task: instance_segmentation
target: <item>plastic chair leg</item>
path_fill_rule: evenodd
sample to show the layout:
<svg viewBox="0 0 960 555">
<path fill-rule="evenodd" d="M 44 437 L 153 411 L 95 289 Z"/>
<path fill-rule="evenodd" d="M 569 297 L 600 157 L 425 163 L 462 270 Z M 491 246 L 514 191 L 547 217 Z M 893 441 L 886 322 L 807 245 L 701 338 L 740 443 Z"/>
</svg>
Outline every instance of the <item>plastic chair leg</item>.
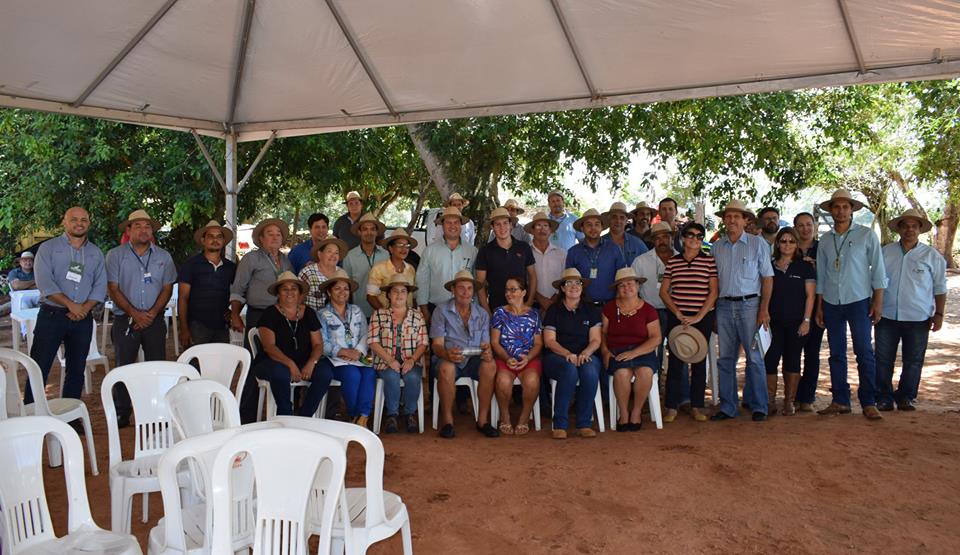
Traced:
<svg viewBox="0 0 960 555">
<path fill-rule="evenodd" d="M 384 400 L 383 387 L 384 389 L 384 383 L 382 379 L 378 378 L 376 380 L 374 403 L 374 414 L 373 431 L 375 434 L 379 434 L 382 420 Z"/>
<path fill-rule="evenodd" d="M 439 399 L 437 391 L 438 385 L 438 381 L 435 377 L 433 381 L 432 406 L 432 428 L 437 431 L 438 427 L 439 415 L 438 416 L 439 408 Z"/>
<path fill-rule="evenodd" d="M 90 416 L 88 411 L 85 405 L 81 405 L 82 409 L 82 413 L 81 422 L 84 430 L 87 446 L 88 455 L 90 462 L 91 472 L 94 477 L 99 475 L 98 465 L 96 455 Z"/>
</svg>

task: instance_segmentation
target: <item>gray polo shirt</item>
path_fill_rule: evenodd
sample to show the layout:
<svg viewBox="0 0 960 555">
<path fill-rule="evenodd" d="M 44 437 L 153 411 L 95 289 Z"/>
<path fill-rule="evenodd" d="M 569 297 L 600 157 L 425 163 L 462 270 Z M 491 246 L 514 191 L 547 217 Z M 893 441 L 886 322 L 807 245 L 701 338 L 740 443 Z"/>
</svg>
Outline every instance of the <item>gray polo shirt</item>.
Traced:
<svg viewBox="0 0 960 555">
<path fill-rule="evenodd" d="M 276 266 L 269 254 L 261 249 L 256 249 L 243 256 L 238 264 L 234 281 L 231 287 L 230 301 L 238 301 L 245 304 L 254 309 L 264 309 L 276 303 L 276 296 L 268 294 L 267 288 L 274 283 L 281 273 L 294 270 L 285 253 L 279 252 L 280 266 Z"/>
<path fill-rule="evenodd" d="M 60 304 L 46 298 L 51 294 L 61 293 L 74 302 L 81 304 L 93 299 L 99 303 L 104 302 L 107 294 L 107 279 L 104 256 L 101 250 L 93 243 L 86 241 L 80 249 L 72 248 L 65 234 L 43 243 L 38 250 L 35 262 L 34 275 L 43 303 L 55 306 Z M 80 264 L 83 268 L 71 267 L 72 264 Z"/>
<path fill-rule="evenodd" d="M 120 291 L 136 309 L 145 311 L 151 309 L 165 286 L 177 282 L 177 272 L 171 256 L 167 251 L 155 245 L 151 245 L 143 256 L 138 256 L 129 243 L 112 248 L 106 255 L 106 270 L 108 283 L 118 283 Z M 115 303 L 114 314 L 121 315 L 126 313 Z"/>
</svg>

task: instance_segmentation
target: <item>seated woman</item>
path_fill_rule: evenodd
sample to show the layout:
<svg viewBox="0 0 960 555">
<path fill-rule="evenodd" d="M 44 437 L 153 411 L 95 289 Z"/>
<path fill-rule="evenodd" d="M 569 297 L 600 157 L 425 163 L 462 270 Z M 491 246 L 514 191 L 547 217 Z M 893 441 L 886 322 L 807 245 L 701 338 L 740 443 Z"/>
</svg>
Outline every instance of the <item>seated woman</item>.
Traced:
<svg viewBox="0 0 960 555">
<path fill-rule="evenodd" d="M 518 277 L 509 277 L 504 285 L 507 304 L 496 309 L 491 317 L 491 340 L 497 369 L 496 380 L 496 396 L 501 415 L 500 433 L 506 435 L 522 435 L 528 433 L 530 413 L 539 393 L 542 369 L 539 355 L 542 348 L 541 325 L 539 312 L 523 303 L 528 289 L 525 280 Z M 523 394 L 522 408 L 515 428 L 510 424 L 509 405 L 515 378 L 520 378 Z"/>
<path fill-rule="evenodd" d="M 584 287 L 590 280 L 583 279 L 576 268 L 567 268 L 553 286 L 560 291 L 558 300 L 547 309 L 544 321 L 543 339 L 545 347 L 543 362 L 544 373 L 549 379 L 556 380 L 552 433 L 553 439 L 565 439 L 567 435 L 569 405 L 576 392 L 576 426 L 581 437 L 595 437 L 596 433 L 592 428 L 594 399 L 598 388 L 601 363 L 598 353 L 601 343 L 601 316 L 600 309 L 582 299 Z"/>
<path fill-rule="evenodd" d="M 421 389 L 422 371 L 421 361 L 429 343 L 426 325 L 421 312 L 415 308 L 408 308 L 408 294 L 417 290 L 406 275 L 397 273 L 379 288 L 386 294 L 390 304 L 388 308 L 377 309 L 371 316 L 368 331 L 368 345 L 373 354 L 374 367 L 383 381 L 383 392 L 386 411 L 385 433 L 394 433 L 398 432 L 398 412 L 402 401 L 403 412 L 399 414 L 401 427 L 405 427 L 408 433 L 418 433 L 417 407 Z"/>
<path fill-rule="evenodd" d="M 338 238 L 329 237 L 315 244 L 310 251 L 310 262 L 299 272 L 299 278 L 308 284 L 309 290 L 305 300 L 307 305 L 317 311 L 326 305 L 327 298 L 322 285 L 328 278 L 336 272 L 338 263 L 345 257 L 348 250 L 346 243 Z"/>
<path fill-rule="evenodd" d="M 297 412 L 298 416 L 310 416 L 315 413 L 332 380 L 332 365 L 323 355 L 323 346 L 320 323 L 314 310 L 302 304 L 301 300 L 308 290 L 308 286 L 290 271 L 282 273 L 268 289 L 269 294 L 277 296 L 277 303 L 265 309 L 258 323 L 261 350 L 252 366 L 256 376 L 270 383 L 272 394 L 277 406 L 277 415 L 293 415 L 290 384 L 302 381 L 309 381 L 310 385 Z"/>
<path fill-rule="evenodd" d="M 657 364 L 656 351 L 662 340 L 658 314 L 654 308 L 639 297 L 639 286 L 642 281 L 631 267 L 618 269 L 611 289 L 616 289 L 616 298 L 605 305 L 602 314 L 602 336 L 601 351 L 607 371 L 614 379 L 614 391 L 619 414 L 617 421 L 617 431 L 639 431 L 641 427 L 641 411 L 649 393 Z M 631 389 L 631 379 L 635 380 L 632 386 L 634 398 L 633 408 L 628 412 Z"/>
<path fill-rule="evenodd" d="M 341 392 L 346 405 L 348 414 L 356 424 L 366 427 L 372 409 L 376 376 L 373 368 L 366 358 L 367 350 L 367 322 L 360 308 L 348 302 L 350 295 L 358 288 L 358 284 L 348 276 L 344 270 L 339 269 L 322 284 L 328 299 L 327 305 L 317 313 L 322 327 L 324 354 L 333 365 L 333 377 L 341 382 Z"/>
</svg>

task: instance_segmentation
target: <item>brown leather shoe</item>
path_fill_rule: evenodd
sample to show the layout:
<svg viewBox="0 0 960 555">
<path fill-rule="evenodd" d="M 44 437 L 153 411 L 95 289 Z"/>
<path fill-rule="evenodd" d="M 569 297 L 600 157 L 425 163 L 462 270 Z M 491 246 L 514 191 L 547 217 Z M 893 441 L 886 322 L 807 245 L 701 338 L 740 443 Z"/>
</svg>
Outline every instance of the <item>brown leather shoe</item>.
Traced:
<svg viewBox="0 0 960 555">
<path fill-rule="evenodd" d="M 797 407 L 796 407 L 798 412 L 802 412 L 807 413 L 814 412 L 814 408 L 812 403 L 796 403 Z"/>
<path fill-rule="evenodd" d="M 579 428 L 578 431 L 580 437 L 587 438 L 593 438 L 597 437 L 597 432 L 590 428 Z"/>
<path fill-rule="evenodd" d="M 552 432 L 552 438 L 555 439 L 562 440 L 567 438 L 567 434 L 566 430 L 560 429 L 553 429 Z"/>
<path fill-rule="evenodd" d="M 850 414 L 852 411 L 850 405 L 843 405 L 836 403 L 832 403 L 825 408 L 816 412 L 820 415 L 827 415 Z"/>
<path fill-rule="evenodd" d="M 863 408 L 863 416 L 869 420 L 874 420 L 874 421 L 883 419 L 882 415 L 876 406 L 868 406 Z"/>
</svg>

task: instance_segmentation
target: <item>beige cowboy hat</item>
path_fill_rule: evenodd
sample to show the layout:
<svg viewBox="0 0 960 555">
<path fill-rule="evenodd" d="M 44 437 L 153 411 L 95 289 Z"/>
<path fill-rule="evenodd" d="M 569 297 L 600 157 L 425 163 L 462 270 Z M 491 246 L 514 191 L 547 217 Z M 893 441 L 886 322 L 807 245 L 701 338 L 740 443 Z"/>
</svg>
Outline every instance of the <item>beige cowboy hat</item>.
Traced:
<svg viewBox="0 0 960 555">
<path fill-rule="evenodd" d="M 645 201 L 640 201 L 631 213 L 635 215 L 642 211 L 648 211 L 652 216 L 658 214 L 658 209 L 655 207 L 649 206 Z"/>
<path fill-rule="evenodd" d="M 580 273 L 576 268 L 568 268 L 563 271 L 560 278 L 552 282 L 553 287 L 558 290 L 562 287 L 563 283 L 569 280 L 580 280 L 585 288 L 592 281 L 588 278 L 583 278 Z"/>
<path fill-rule="evenodd" d="M 745 203 L 738 199 L 732 199 L 727 204 L 724 209 L 715 213 L 718 217 L 723 218 L 728 211 L 734 211 L 741 212 L 745 217 L 749 218 L 756 219 L 755 214 L 746 207 Z"/>
<path fill-rule="evenodd" d="M 477 289 L 482 288 L 483 283 L 475 279 L 473 275 L 469 270 L 464 269 L 457 272 L 452 280 L 449 281 L 444 284 L 444 288 L 452 292 L 453 289 L 456 283 L 460 281 L 471 281 Z"/>
<path fill-rule="evenodd" d="M 468 200 L 463 197 L 458 193 L 452 193 L 443 204 L 444 207 L 450 207 L 451 201 L 458 200 L 462 202 L 461 209 L 466 207 L 470 204 L 469 200 Z"/>
<path fill-rule="evenodd" d="M 582 231 L 582 226 L 588 219 L 595 218 L 600 221 L 603 229 L 607 228 L 608 226 L 606 218 L 595 209 L 591 208 L 584 212 L 581 217 L 574 221 L 573 228 L 577 231 Z"/>
<path fill-rule="evenodd" d="M 288 225 L 285 221 L 278 218 L 269 218 L 258 223 L 254 229 L 252 235 L 252 240 L 255 246 L 261 247 L 261 235 L 265 228 L 271 225 L 277 226 L 281 233 L 283 243 L 286 243 L 289 236 L 289 229 Z"/>
<path fill-rule="evenodd" d="M 851 193 L 845 189 L 839 189 L 834 192 L 829 200 L 820 203 L 820 208 L 829 211 L 833 202 L 837 200 L 845 200 L 851 203 L 853 211 L 857 211 L 864 207 L 865 204 L 853 198 Z"/>
<path fill-rule="evenodd" d="M 626 267 L 620 269 L 616 272 L 614 280 L 608 289 L 615 290 L 620 282 L 631 280 L 634 280 L 641 284 L 647 281 L 647 278 L 638 276 L 632 267 Z"/>
<path fill-rule="evenodd" d="M 360 200 L 362 203 L 362 198 L 358 191 L 349 191 L 345 196 L 345 203 L 351 201 L 349 200 L 355 199 Z"/>
<path fill-rule="evenodd" d="M 524 214 L 524 209 L 520 205 L 517 200 L 513 199 L 509 199 L 503 206 L 505 208 L 513 208 L 517 210 L 517 214 Z"/>
<path fill-rule="evenodd" d="M 327 278 L 328 279 L 318 286 L 325 292 L 338 281 L 345 281 L 350 287 L 351 292 L 355 292 L 359 287 L 357 282 L 350 278 L 346 271 L 339 267 L 333 274 L 333 275 Z"/>
<path fill-rule="evenodd" d="M 145 220 L 150 222 L 151 228 L 155 232 L 161 228 L 160 222 L 150 217 L 146 211 L 142 209 L 138 209 L 129 214 L 128 218 L 122 222 L 118 226 L 121 231 L 125 231 L 130 224 L 136 221 L 141 221 Z"/>
<path fill-rule="evenodd" d="M 673 235 L 673 230 L 670 224 L 666 222 L 661 221 L 651 226 L 649 231 L 651 238 L 659 234 L 664 233 L 669 235 Z"/>
<path fill-rule="evenodd" d="M 331 244 L 336 244 L 338 248 L 340 260 L 343 260 L 346 256 L 349 250 L 348 245 L 340 239 L 335 237 L 328 237 L 313 245 L 310 252 L 310 260 L 317 261 L 318 253 L 328 245 Z"/>
<path fill-rule="evenodd" d="M 380 287 L 381 292 L 384 294 L 389 294 L 389 292 L 392 287 L 401 285 L 406 287 L 409 294 L 417 291 L 418 287 L 411 281 L 409 277 L 401 273 L 396 273 L 391 276 L 390 280 L 387 284 Z"/>
<path fill-rule="evenodd" d="M 668 336 L 668 341 L 671 354 L 678 357 L 682 361 L 688 363 L 697 363 L 704 360 L 708 352 L 708 342 L 704 335 L 695 327 L 678 325 L 672 329 Z"/>
<path fill-rule="evenodd" d="M 543 211 L 540 211 L 536 213 L 531 221 L 524 225 L 523 229 L 529 234 L 533 233 L 534 224 L 539 221 L 544 221 L 548 223 L 552 232 L 556 231 L 559 227 L 559 223 L 551 218 Z"/>
<path fill-rule="evenodd" d="M 602 218 L 607 219 L 614 214 L 621 214 L 626 217 L 630 217 L 630 212 L 627 211 L 626 205 L 622 202 L 614 202 L 611 206 L 609 210 L 601 214 Z"/>
<path fill-rule="evenodd" d="M 461 224 L 464 225 L 469 222 L 468 218 L 462 215 L 461 211 L 455 207 L 449 207 L 444 208 L 443 211 L 438 213 L 435 219 L 435 223 L 436 222 L 442 223 L 445 218 L 451 217 L 455 217 L 459 219 Z"/>
<path fill-rule="evenodd" d="M 369 212 L 363 214 L 350 228 L 351 232 L 356 236 L 359 236 L 359 230 L 361 225 L 368 222 L 376 224 L 377 230 L 377 236 L 380 236 L 384 234 L 386 230 L 386 226 Z"/>
<path fill-rule="evenodd" d="M 404 228 L 397 228 L 392 231 L 390 235 L 380 240 L 378 244 L 386 249 L 395 241 L 402 239 L 407 239 L 411 249 L 417 246 L 418 242 L 409 235 Z"/>
<path fill-rule="evenodd" d="M 267 290 L 270 295 L 277 295 L 278 288 L 284 283 L 289 282 L 296 282 L 302 295 L 306 294 L 309 290 L 309 285 L 304 281 L 300 279 L 291 271 L 285 271 L 277 277 L 275 282 L 268 286 Z"/>
<path fill-rule="evenodd" d="M 496 219 L 502 218 L 506 218 L 512 220 L 512 218 L 509 213 L 505 207 L 498 207 L 491 212 L 487 220 L 492 224 Z"/>
<path fill-rule="evenodd" d="M 916 219 L 920 224 L 920 232 L 925 233 L 931 230 L 934 225 L 916 209 L 911 208 L 906 210 L 898 217 L 890 220 L 887 224 L 889 229 L 899 233 L 899 224 L 906 219 Z"/>
<path fill-rule="evenodd" d="M 194 232 L 194 239 L 197 244 L 202 244 L 202 242 L 204 235 L 208 229 L 215 228 L 220 229 L 223 236 L 223 240 L 225 244 L 230 242 L 233 239 L 234 235 L 231 229 L 225 226 L 220 225 L 216 220 L 210 220 L 208 223 Z"/>
</svg>

